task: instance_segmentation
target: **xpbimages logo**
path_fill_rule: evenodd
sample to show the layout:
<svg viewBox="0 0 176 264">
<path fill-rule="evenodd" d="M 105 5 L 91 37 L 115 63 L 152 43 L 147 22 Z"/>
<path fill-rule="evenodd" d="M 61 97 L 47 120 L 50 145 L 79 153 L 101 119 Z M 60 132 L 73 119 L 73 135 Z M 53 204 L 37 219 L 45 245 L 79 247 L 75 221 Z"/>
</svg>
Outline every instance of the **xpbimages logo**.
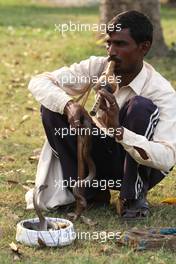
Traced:
<svg viewBox="0 0 176 264">
<path fill-rule="evenodd" d="M 86 187 L 91 188 L 89 187 L 98 188 L 102 190 L 106 190 L 107 188 L 112 189 L 117 189 L 121 188 L 121 180 L 119 179 L 115 180 L 111 179 L 107 180 L 103 179 L 101 180 L 93 179 L 92 181 L 88 180 L 78 180 L 78 181 L 73 179 L 65 180 L 56 180 L 55 178 L 55 188 L 63 189 L 69 187 L 69 188 L 73 188 L 76 186 L 82 188 L 82 187 Z"/>
<path fill-rule="evenodd" d="M 108 240 L 112 240 L 116 241 L 120 239 L 121 233 L 120 231 L 113 232 L 101 231 L 92 231 L 94 232 L 86 231 L 81 231 L 77 232 L 69 231 L 71 232 L 66 232 L 62 234 L 67 238 L 82 240 L 93 240 L 101 242 L 99 243 L 104 243 L 108 241 Z"/>
<path fill-rule="evenodd" d="M 115 134 L 116 136 L 121 135 L 121 131 L 117 130 L 119 129 L 109 128 L 103 128 L 99 129 L 98 127 L 92 127 L 91 129 L 89 128 L 81 127 L 78 129 L 79 128 L 74 128 L 70 126 L 68 127 L 70 128 L 54 128 L 54 135 L 57 136 L 61 136 L 59 137 L 63 138 L 69 135 L 72 136 L 78 135 L 83 136 L 87 135 L 98 136 L 99 134 L 100 138 L 106 138 L 108 136 L 113 136 Z"/>
<path fill-rule="evenodd" d="M 55 24 L 55 31 L 60 32 L 62 36 L 67 32 L 79 32 L 88 31 L 101 32 L 99 33 L 104 34 L 108 31 L 108 32 L 121 31 L 121 24 L 115 24 L 117 25 L 112 24 L 108 24 L 108 25 L 104 23 L 100 24 L 87 24 L 75 23 L 71 21 L 67 22 L 69 23 L 57 24 Z"/>
<path fill-rule="evenodd" d="M 64 72 L 63 70 L 62 74 L 63 75 L 59 77 L 59 83 L 62 87 L 63 86 L 67 84 L 93 84 L 95 85 L 98 81 L 101 87 L 106 86 L 107 83 L 114 83 L 118 84 L 121 83 L 121 76 L 119 75 L 115 76 L 113 75 L 105 76 L 102 79 L 95 75 L 91 76 L 80 75 L 76 76 L 70 72 Z"/>
</svg>

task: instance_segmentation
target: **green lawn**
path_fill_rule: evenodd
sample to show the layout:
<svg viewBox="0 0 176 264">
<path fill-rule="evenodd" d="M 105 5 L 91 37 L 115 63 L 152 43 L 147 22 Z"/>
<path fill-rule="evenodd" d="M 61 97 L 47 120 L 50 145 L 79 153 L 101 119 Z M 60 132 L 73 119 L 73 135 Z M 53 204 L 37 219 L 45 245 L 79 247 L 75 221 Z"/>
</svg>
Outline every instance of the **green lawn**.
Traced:
<svg viewBox="0 0 176 264">
<path fill-rule="evenodd" d="M 71 21 L 86 23 L 96 23 L 98 19 L 98 8 L 59 8 L 36 4 L 32 1 L 22 0 L 0 0 L 0 56 L 1 60 L 0 69 L 0 95 L 1 99 L 0 120 L 0 139 L 1 143 L 0 154 L 0 264 L 13 263 L 13 257 L 8 244 L 15 240 L 16 223 L 20 220 L 35 216 L 34 211 L 25 211 L 24 189 L 21 184 L 26 184 L 26 180 L 34 180 L 36 171 L 37 161 L 29 158 L 34 155 L 34 151 L 42 146 L 44 139 L 44 133 L 41 123 L 38 104 L 27 90 L 27 85 L 32 75 L 45 71 L 50 71 L 65 65 L 87 58 L 91 55 L 105 55 L 105 49 L 98 45 L 95 33 L 86 32 L 68 33 L 63 37 L 55 30 L 55 24 Z M 164 250 L 141 252 L 135 252 L 129 248 L 119 248 L 113 240 L 108 242 L 77 240 L 74 244 L 68 247 L 59 249 L 42 249 L 30 248 L 20 245 L 20 250 L 22 254 L 22 259 L 20 263 L 117 263 L 155 263 L 166 264 L 176 263 L 176 256 L 173 252 Z M 176 172 L 174 169 L 165 180 L 149 193 L 149 198 L 153 215 L 149 220 L 128 225 L 120 223 L 113 204 L 110 208 L 92 209 L 85 214 L 94 220 L 98 220 L 98 226 L 90 228 L 79 221 L 75 223 L 76 230 L 93 232 L 104 230 L 109 231 L 113 230 L 122 231 L 134 226 L 156 227 L 161 226 L 176 226 L 175 207 L 161 204 L 161 199 L 170 196 L 176 196 Z M 165 39 L 169 46 L 176 38 L 176 21 L 175 17 L 176 9 L 163 7 L 161 13 Z M 164 58 L 153 58 L 149 60 L 165 77 L 169 79 L 176 89 L 176 56 Z M 116 201 L 118 195 L 113 192 L 112 203 Z M 53 216 L 67 217 L 63 212 Z M 10 183 L 9 180 L 18 182 L 16 184 Z"/>
</svg>

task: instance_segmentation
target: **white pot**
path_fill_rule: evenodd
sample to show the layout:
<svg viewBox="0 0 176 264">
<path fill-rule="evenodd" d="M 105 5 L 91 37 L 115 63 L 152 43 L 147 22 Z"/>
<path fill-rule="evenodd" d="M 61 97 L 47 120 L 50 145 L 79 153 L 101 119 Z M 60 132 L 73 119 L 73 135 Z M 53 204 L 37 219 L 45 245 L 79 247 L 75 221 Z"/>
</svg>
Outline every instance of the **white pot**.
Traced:
<svg viewBox="0 0 176 264">
<path fill-rule="evenodd" d="M 29 246 L 39 246 L 38 240 L 42 240 L 46 246 L 53 247 L 60 247 L 64 246 L 69 245 L 76 239 L 76 234 L 74 230 L 73 224 L 71 221 L 64 219 L 58 218 L 54 218 L 46 217 L 47 222 L 48 221 L 57 222 L 61 222 L 69 225 L 65 228 L 62 228 L 58 230 L 53 230 L 51 229 L 47 231 L 38 231 L 30 229 L 24 226 L 27 224 L 27 226 L 30 224 L 39 223 L 39 219 L 37 218 L 24 220 L 20 222 L 17 224 L 16 239 L 19 242 Z"/>
</svg>

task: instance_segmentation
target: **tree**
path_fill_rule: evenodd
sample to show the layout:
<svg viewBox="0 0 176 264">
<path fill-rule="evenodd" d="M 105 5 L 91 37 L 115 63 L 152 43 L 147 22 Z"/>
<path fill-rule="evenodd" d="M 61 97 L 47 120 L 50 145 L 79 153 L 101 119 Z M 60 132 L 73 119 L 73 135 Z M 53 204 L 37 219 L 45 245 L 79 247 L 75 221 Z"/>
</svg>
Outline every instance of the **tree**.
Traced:
<svg viewBox="0 0 176 264">
<path fill-rule="evenodd" d="M 176 4 L 176 0 L 168 0 L 167 2 L 170 4 Z"/>
<path fill-rule="evenodd" d="M 157 56 L 163 56 L 167 54 L 168 53 L 168 49 L 166 45 L 164 40 L 163 33 L 160 21 L 160 5 L 158 0 L 144 0 L 146 1 L 138 0 L 101 0 L 100 9 L 100 19 L 101 23 L 107 23 L 111 20 L 113 16 L 117 15 L 119 13 L 129 10 L 136 10 L 142 12 L 150 18 L 152 23 L 153 23 L 154 29 L 154 38 L 152 48 L 150 54 L 154 54 Z"/>
</svg>

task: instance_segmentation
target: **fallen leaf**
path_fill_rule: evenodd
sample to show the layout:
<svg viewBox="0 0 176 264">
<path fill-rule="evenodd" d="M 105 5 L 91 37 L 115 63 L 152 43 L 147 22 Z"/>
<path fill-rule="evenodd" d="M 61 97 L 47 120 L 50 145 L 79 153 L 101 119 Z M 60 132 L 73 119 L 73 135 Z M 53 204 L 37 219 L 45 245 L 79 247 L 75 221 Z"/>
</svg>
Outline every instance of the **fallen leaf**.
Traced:
<svg viewBox="0 0 176 264">
<path fill-rule="evenodd" d="M 12 144 L 16 147 L 19 147 L 21 145 L 17 143 Z"/>
<path fill-rule="evenodd" d="M 28 99 L 27 104 L 32 105 L 33 105 L 34 101 L 33 100 L 29 100 Z"/>
<path fill-rule="evenodd" d="M 15 254 L 13 258 L 15 260 L 19 260 L 21 257 L 21 253 L 19 251 L 19 246 L 18 246 L 13 242 L 9 244 L 10 247 L 13 253 L 14 254 Z"/>
<path fill-rule="evenodd" d="M 13 64 L 15 65 L 19 65 L 20 63 L 20 61 L 16 59 L 17 60 L 13 60 Z"/>
<path fill-rule="evenodd" d="M 29 92 L 27 96 L 29 97 L 27 98 L 32 98 L 32 94 L 30 93 Z M 28 100 L 28 102 L 29 102 L 29 101 Z M 31 100 L 31 102 L 32 102 L 32 101 Z"/>
<path fill-rule="evenodd" d="M 12 251 L 18 253 L 19 253 L 19 247 L 13 242 L 12 241 L 9 245 Z"/>
<path fill-rule="evenodd" d="M 62 228 L 63 229 L 68 227 L 70 225 L 62 222 L 53 222 L 54 226 L 55 224 L 56 229 L 61 229 Z"/>
<path fill-rule="evenodd" d="M 33 155 L 29 157 L 29 160 L 33 161 L 37 160 L 38 161 L 40 156 L 41 150 L 42 149 L 38 148 L 33 150 Z"/>
<path fill-rule="evenodd" d="M 25 135 L 29 137 L 31 137 L 32 134 L 31 131 L 25 131 Z"/>
<path fill-rule="evenodd" d="M 13 174 L 14 172 L 14 170 L 9 170 L 11 171 L 7 171 L 6 170 L 5 175 Z"/>
<path fill-rule="evenodd" d="M 170 197 L 168 198 L 167 198 L 161 201 L 162 203 L 173 204 L 171 205 L 175 204 L 176 206 L 176 197 Z"/>
<path fill-rule="evenodd" d="M 9 80 L 13 83 L 19 83 L 20 82 L 20 78 L 19 77 Z"/>
<path fill-rule="evenodd" d="M 24 77 L 23 76 L 24 80 L 29 80 L 31 76 L 29 75 L 31 74 L 25 74 Z M 20 74 L 24 74 L 23 72 Z"/>
<path fill-rule="evenodd" d="M 15 130 L 15 128 L 13 127 L 8 126 L 4 126 L 4 128 L 11 131 L 12 132 L 16 131 Z"/>
<path fill-rule="evenodd" d="M 26 180 L 26 184 L 35 184 L 35 181 L 33 180 Z"/>
<path fill-rule="evenodd" d="M 25 172 L 25 170 L 20 168 L 21 169 L 17 169 L 16 172 L 26 173 Z"/>
<path fill-rule="evenodd" d="M 28 56 L 28 52 L 24 51 L 26 52 L 23 52 L 23 56 L 27 57 Z"/>
<path fill-rule="evenodd" d="M 16 161 L 14 160 L 16 159 L 11 156 L 3 156 L 1 159 L 1 161 L 6 161 L 4 162 L 13 161 L 11 162 Z"/>
<path fill-rule="evenodd" d="M 86 217 L 82 215 L 80 217 L 83 222 L 84 223 L 90 226 L 98 225 L 97 224 L 97 222 L 93 221 L 89 218 Z"/>
<path fill-rule="evenodd" d="M 107 253 L 105 254 L 110 253 L 111 249 L 111 247 L 107 245 L 103 245 L 100 250 L 101 253 Z"/>
<path fill-rule="evenodd" d="M 37 111 L 37 108 L 35 107 L 26 107 L 26 110 L 31 111 Z"/>
<path fill-rule="evenodd" d="M 15 185 L 19 184 L 19 182 L 14 180 L 7 180 L 7 183 L 10 184 L 17 184 Z"/>
<path fill-rule="evenodd" d="M 29 115 L 24 115 L 22 118 L 21 122 L 20 120 L 20 124 L 21 124 L 28 120 L 29 118 L 30 120 L 30 116 Z"/>
<path fill-rule="evenodd" d="M 38 155 L 36 156 L 30 156 L 29 159 L 30 160 L 32 161 L 39 160 L 39 156 Z"/>
</svg>

